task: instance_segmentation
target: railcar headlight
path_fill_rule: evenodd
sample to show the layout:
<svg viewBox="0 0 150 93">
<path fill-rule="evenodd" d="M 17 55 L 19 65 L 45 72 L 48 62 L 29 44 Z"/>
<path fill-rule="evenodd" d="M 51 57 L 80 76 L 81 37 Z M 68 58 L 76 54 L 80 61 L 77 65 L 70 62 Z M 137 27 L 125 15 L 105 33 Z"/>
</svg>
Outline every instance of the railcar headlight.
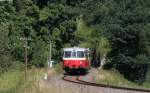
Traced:
<svg viewBox="0 0 150 93">
<path fill-rule="evenodd" d="M 82 61 L 80 61 L 80 64 L 82 64 Z"/>
<path fill-rule="evenodd" d="M 70 62 L 67 61 L 66 63 L 68 64 Z"/>
</svg>

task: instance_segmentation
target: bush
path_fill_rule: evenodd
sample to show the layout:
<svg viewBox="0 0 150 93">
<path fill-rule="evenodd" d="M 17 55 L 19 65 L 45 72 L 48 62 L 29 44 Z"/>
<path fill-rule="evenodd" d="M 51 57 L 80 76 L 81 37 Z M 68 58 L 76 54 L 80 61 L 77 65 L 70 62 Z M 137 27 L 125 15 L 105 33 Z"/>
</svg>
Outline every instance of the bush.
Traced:
<svg viewBox="0 0 150 93">
<path fill-rule="evenodd" d="M 131 81 L 135 82 L 139 84 L 141 84 L 145 81 L 146 75 L 146 73 L 148 69 L 147 63 L 148 59 L 147 57 L 143 55 L 139 55 L 134 58 L 123 56 L 119 55 L 121 56 L 117 58 L 119 59 L 117 64 L 116 67 L 118 69 L 120 73 L 124 75 L 124 77 Z"/>
<path fill-rule="evenodd" d="M 63 66 L 62 62 L 57 63 L 54 67 L 55 71 L 58 73 L 63 73 Z"/>
<path fill-rule="evenodd" d="M 14 71 L 19 70 L 23 70 L 24 68 L 24 64 L 22 62 L 18 61 L 13 61 L 10 55 L 9 57 L 8 55 L 6 56 L 7 55 L 1 55 L 0 58 L 1 59 L 0 62 L 0 75 L 4 73 L 5 72 L 10 71 L 8 70 Z"/>
<path fill-rule="evenodd" d="M 108 69 L 108 70 L 113 68 L 113 63 L 111 62 L 106 62 L 106 64 L 104 64 L 103 69 Z"/>
<path fill-rule="evenodd" d="M 5 72 L 9 70 L 12 66 L 14 63 L 9 56 L 3 55 L 1 55 L 0 58 L 0 74 Z"/>
<path fill-rule="evenodd" d="M 16 70 L 19 71 L 23 71 L 25 68 L 25 63 L 23 63 L 19 61 L 15 61 L 12 63 L 14 63 L 11 67 L 10 69 L 16 71 Z"/>
</svg>

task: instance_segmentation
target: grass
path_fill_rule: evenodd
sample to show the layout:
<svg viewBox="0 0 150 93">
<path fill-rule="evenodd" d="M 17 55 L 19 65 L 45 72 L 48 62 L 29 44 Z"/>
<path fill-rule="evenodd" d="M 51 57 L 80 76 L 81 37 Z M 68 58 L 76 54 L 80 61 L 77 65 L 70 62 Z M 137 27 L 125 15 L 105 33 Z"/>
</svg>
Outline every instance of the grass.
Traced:
<svg viewBox="0 0 150 93">
<path fill-rule="evenodd" d="M 17 89 L 18 85 L 19 86 L 21 82 L 21 73 L 17 71 L 15 72 L 8 72 L 3 74 L 0 78 L 0 93 L 11 93 L 11 91 Z"/>
<path fill-rule="evenodd" d="M 45 73 L 48 73 L 49 74 L 48 77 L 54 76 L 60 73 L 62 73 L 62 64 L 56 64 L 54 67 L 54 68 L 48 70 L 47 68 L 33 68 L 27 71 L 27 78 L 25 81 L 25 76 L 24 71 L 18 71 L 18 70 L 11 72 L 13 71 L 9 71 L 5 73 L 0 76 L 0 93 L 58 93 L 61 91 L 57 92 L 57 88 L 56 90 L 52 88 L 47 87 L 46 84 L 42 84 L 43 82 L 41 83 L 42 78 L 44 77 Z"/>
<path fill-rule="evenodd" d="M 118 86 L 126 87 L 135 88 L 146 89 L 150 89 L 150 82 L 146 82 L 141 85 L 138 84 L 133 82 L 129 81 L 123 77 L 124 76 L 119 73 L 119 72 L 111 70 L 102 70 L 104 69 L 100 70 L 99 70 L 98 74 L 99 72 L 98 76 L 94 76 L 96 81 L 97 82 L 103 84 L 111 85 Z"/>
<path fill-rule="evenodd" d="M 42 69 L 38 69 L 32 68 L 34 69 L 28 70 L 27 74 L 27 78 L 25 81 L 25 77 L 23 76 L 25 76 L 23 71 L 15 71 L 11 72 L 11 71 L 5 73 L 0 76 L 0 93 L 28 93 L 25 91 L 28 91 L 32 89 L 34 85 L 38 82 L 38 80 L 42 75 L 43 77 L 43 72 L 46 70 Z"/>
</svg>

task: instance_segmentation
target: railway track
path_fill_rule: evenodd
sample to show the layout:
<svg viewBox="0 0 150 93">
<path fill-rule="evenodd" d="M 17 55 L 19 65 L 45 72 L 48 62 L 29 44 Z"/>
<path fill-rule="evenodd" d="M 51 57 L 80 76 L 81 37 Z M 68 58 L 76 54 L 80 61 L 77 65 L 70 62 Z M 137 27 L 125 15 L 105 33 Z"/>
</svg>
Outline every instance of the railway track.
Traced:
<svg viewBox="0 0 150 93">
<path fill-rule="evenodd" d="M 126 87 L 114 86 L 110 85 L 100 84 L 90 82 L 82 80 L 81 81 L 81 76 L 71 76 L 75 78 L 72 80 L 71 78 L 70 80 L 68 75 L 64 75 L 66 76 L 63 76 L 62 80 L 63 78 L 63 80 L 68 82 L 80 84 L 85 85 L 98 87 L 111 88 L 116 89 L 127 90 L 134 91 L 143 92 L 150 93 L 150 90 L 144 89 L 130 88 Z"/>
</svg>

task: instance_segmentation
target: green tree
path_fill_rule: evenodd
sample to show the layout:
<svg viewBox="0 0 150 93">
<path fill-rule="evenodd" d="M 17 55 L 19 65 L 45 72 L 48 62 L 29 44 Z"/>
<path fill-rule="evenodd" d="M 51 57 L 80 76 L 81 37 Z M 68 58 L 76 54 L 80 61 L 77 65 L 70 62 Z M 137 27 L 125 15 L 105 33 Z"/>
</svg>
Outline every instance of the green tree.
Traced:
<svg viewBox="0 0 150 93">
<path fill-rule="evenodd" d="M 100 67 L 101 69 L 103 66 L 106 62 L 106 57 L 108 53 L 109 53 L 111 49 L 110 50 L 109 42 L 106 38 L 101 36 L 102 37 L 99 37 L 96 41 L 96 51 L 98 52 L 96 52 L 100 59 L 99 59 L 101 64 Z"/>
</svg>

